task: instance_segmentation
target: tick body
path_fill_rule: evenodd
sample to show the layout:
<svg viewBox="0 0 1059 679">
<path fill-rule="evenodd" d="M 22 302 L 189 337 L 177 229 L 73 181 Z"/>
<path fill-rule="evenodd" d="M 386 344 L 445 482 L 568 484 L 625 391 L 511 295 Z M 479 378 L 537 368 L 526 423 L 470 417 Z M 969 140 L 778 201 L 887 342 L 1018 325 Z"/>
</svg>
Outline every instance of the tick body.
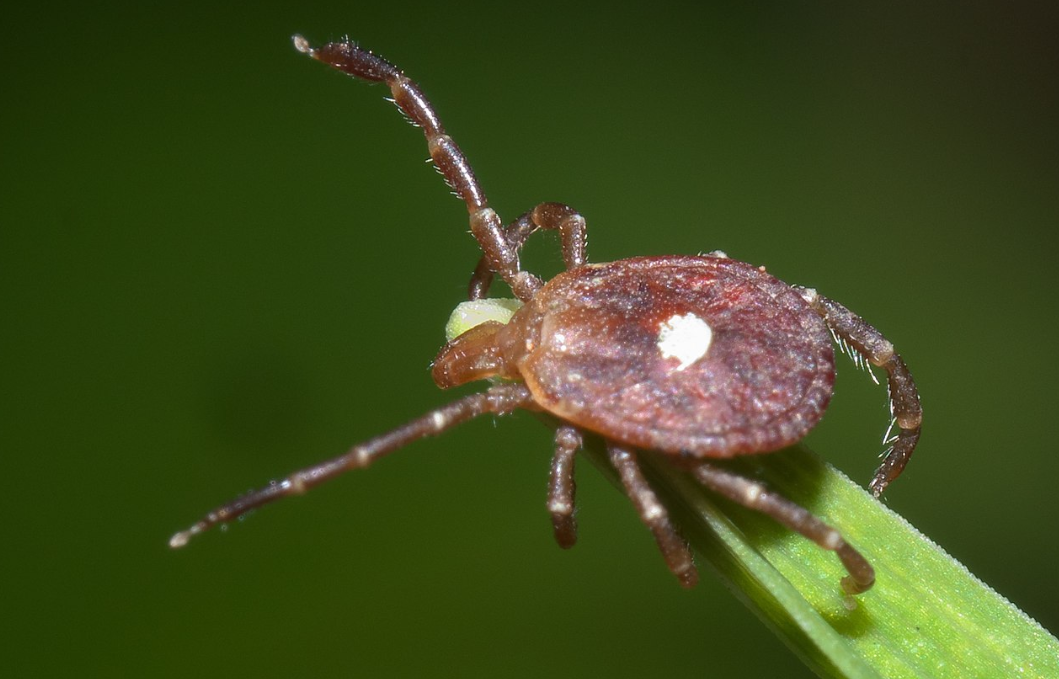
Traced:
<svg viewBox="0 0 1059 679">
<path fill-rule="evenodd" d="M 691 554 L 636 463 L 640 449 L 667 454 L 709 489 L 769 516 L 837 554 L 849 574 L 841 583 L 850 595 L 868 590 L 874 582 L 874 569 L 837 531 L 796 505 L 755 482 L 722 469 L 713 459 L 772 452 L 799 441 L 821 418 L 831 398 L 835 372 L 832 337 L 857 360 L 885 369 L 896 432 L 869 487 L 877 497 L 900 474 L 919 441 L 921 411 L 914 381 L 891 343 L 855 313 L 807 288 L 788 285 L 755 266 L 715 253 L 704 256 L 641 257 L 600 264 L 586 262 L 586 220 L 568 205 L 544 202 L 506 225 L 490 206 L 473 170 L 418 87 L 395 66 L 346 40 L 313 49 L 298 35 L 293 41 L 298 50 L 353 77 L 388 84 L 395 103 L 425 134 L 432 161 L 468 209 L 470 229 L 483 253 L 467 287 L 472 305 L 483 303 L 497 275 L 509 286 L 522 305 L 506 318 L 481 322 L 452 339 L 439 351 L 431 374 L 442 389 L 486 378 L 503 378 L 479 393 L 462 398 L 354 447 L 341 456 L 306 469 L 219 507 L 187 530 L 172 536 L 171 547 L 182 547 L 192 536 L 276 499 L 301 492 L 349 470 L 361 468 L 417 439 L 438 434 L 479 414 L 505 414 L 520 409 L 544 411 L 558 418 L 547 503 L 557 541 L 565 548 L 575 544 L 574 459 L 585 431 L 600 435 L 630 499 L 655 538 L 671 572 L 687 587 L 698 580 Z M 528 238 L 538 230 L 558 231 L 566 270 L 547 282 L 520 268 L 518 253 Z"/>
<path fill-rule="evenodd" d="M 724 457 L 779 449 L 799 441 L 820 418 L 829 401 L 834 381 L 834 356 L 831 338 L 824 321 L 794 289 L 752 265 L 720 256 L 672 257 L 633 258 L 612 263 L 583 265 L 554 277 L 494 335 L 483 334 L 452 342 L 435 362 L 434 379 L 444 387 L 460 384 L 459 369 L 449 370 L 450 355 L 497 355 L 496 375 L 524 381 L 538 406 L 572 424 L 638 448 L 697 457 Z M 477 379 L 491 375 L 481 366 L 469 376 Z M 482 346 L 491 342 L 499 349 L 494 352 Z M 473 352 L 463 345 L 477 343 Z"/>
</svg>

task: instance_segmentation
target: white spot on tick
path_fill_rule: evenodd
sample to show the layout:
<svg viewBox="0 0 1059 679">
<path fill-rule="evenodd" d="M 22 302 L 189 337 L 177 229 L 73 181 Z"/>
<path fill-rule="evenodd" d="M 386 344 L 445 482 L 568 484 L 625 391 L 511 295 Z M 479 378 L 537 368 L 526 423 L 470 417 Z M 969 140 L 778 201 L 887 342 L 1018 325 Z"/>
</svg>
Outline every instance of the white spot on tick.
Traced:
<svg viewBox="0 0 1059 679">
<path fill-rule="evenodd" d="M 706 322 L 694 314 L 689 313 L 682 315 L 674 315 L 660 325 L 657 345 L 663 358 L 677 358 L 680 362 L 677 371 L 684 370 L 706 354 L 712 341 L 712 330 Z"/>
</svg>

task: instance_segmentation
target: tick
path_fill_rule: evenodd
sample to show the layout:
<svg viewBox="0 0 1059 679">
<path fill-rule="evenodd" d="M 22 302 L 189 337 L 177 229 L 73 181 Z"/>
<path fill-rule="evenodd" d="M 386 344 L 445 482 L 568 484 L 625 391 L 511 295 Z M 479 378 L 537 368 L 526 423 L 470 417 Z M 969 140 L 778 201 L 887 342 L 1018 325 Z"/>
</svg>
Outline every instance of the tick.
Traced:
<svg viewBox="0 0 1059 679">
<path fill-rule="evenodd" d="M 712 460 L 775 451 L 800 441 L 822 416 L 832 396 L 835 372 L 832 338 L 856 360 L 882 368 L 887 374 L 894 435 L 885 439 L 889 447 L 869 486 L 876 498 L 903 471 L 920 436 L 921 409 L 914 381 L 892 344 L 858 315 L 809 288 L 788 285 L 757 267 L 723 255 L 640 257 L 597 265 L 586 262 L 586 220 L 575 210 L 560 203 L 542 203 L 506 226 L 490 205 L 471 167 L 418 86 L 392 64 L 347 40 L 312 48 L 301 35 L 293 38 L 296 49 L 355 78 L 387 84 L 399 109 L 424 132 L 433 163 L 468 208 L 471 232 L 483 252 L 469 283 L 470 304 L 484 305 L 494 276 L 500 276 L 519 301 L 499 320 L 485 320 L 448 341 L 435 359 L 431 376 L 441 389 L 477 380 L 494 379 L 486 390 L 459 399 L 356 446 L 343 455 L 308 468 L 223 505 L 169 540 L 172 547 L 183 547 L 191 537 L 277 499 L 301 493 L 346 471 L 362 468 L 408 444 L 484 414 L 506 414 L 522 408 L 557 417 L 547 503 L 557 541 L 565 549 L 576 542 L 574 458 L 586 431 L 599 435 L 630 499 L 656 540 L 668 566 L 683 586 L 693 586 L 698 579 L 691 552 L 643 475 L 637 460 L 642 449 L 665 454 L 714 492 L 763 513 L 836 554 L 849 574 L 840 581 L 847 594 L 863 593 L 874 584 L 874 568 L 838 532 L 813 515 L 755 481 L 723 469 Z M 565 271 L 546 282 L 519 267 L 519 252 L 526 240 L 538 230 L 558 231 Z"/>
</svg>

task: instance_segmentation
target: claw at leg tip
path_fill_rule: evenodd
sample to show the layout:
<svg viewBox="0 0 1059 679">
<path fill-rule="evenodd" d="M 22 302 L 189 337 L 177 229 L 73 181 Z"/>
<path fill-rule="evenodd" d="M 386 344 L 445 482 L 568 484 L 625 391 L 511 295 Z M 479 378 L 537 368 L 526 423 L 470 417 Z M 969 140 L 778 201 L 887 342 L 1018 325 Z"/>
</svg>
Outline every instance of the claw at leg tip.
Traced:
<svg viewBox="0 0 1059 679">
<path fill-rule="evenodd" d="M 188 543 L 191 538 L 205 530 L 206 526 L 204 523 L 198 523 L 187 530 L 178 532 L 171 537 L 168 544 L 173 549 L 178 549 L 184 547 Z"/>
<path fill-rule="evenodd" d="M 299 34 L 296 34 L 291 38 L 295 48 L 299 51 L 306 54 L 312 55 L 313 50 L 308 41 L 304 37 Z"/>
<path fill-rule="evenodd" d="M 855 602 L 854 596 L 865 593 L 874 586 L 874 577 L 868 582 L 858 582 L 851 576 L 846 576 L 841 579 L 840 585 L 842 589 L 850 601 Z"/>
</svg>

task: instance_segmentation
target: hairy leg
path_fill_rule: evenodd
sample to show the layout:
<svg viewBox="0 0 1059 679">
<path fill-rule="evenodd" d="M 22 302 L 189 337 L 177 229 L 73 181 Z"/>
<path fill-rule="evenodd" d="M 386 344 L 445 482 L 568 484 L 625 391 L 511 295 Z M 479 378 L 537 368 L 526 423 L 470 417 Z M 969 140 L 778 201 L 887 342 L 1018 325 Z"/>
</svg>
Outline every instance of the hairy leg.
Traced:
<svg viewBox="0 0 1059 679">
<path fill-rule="evenodd" d="M 459 146 L 445 131 L 432 105 L 418 86 L 393 64 L 348 40 L 329 43 L 314 49 L 302 36 L 294 36 L 293 41 L 297 49 L 315 59 L 351 76 L 371 82 L 384 82 L 390 89 L 394 102 L 408 119 L 423 130 L 432 160 L 447 182 L 466 205 L 472 234 L 477 239 L 491 270 L 501 276 L 520 300 L 527 301 L 542 284 L 539 278 L 518 268 L 517 253 L 508 243 L 499 217 L 491 207 L 470 165 Z"/>
<path fill-rule="evenodd" d="M 879 331 L 841 304 L 817 294 L 813 289 L 799 288 L 802 295 L 822 317 L 838 340 L 851 348 L 874 365 L 883 368 L 887 373 L 891 414 L 900 431 L 885 442 L 889 447 L 869 486 L 872 493 L 878 498 L 890 483 L 899 476 L 913 454 L 920 436 L 922 417 L 922 410 L 916 385 L 906 365 L 891 343 Z"/>
</svg>

